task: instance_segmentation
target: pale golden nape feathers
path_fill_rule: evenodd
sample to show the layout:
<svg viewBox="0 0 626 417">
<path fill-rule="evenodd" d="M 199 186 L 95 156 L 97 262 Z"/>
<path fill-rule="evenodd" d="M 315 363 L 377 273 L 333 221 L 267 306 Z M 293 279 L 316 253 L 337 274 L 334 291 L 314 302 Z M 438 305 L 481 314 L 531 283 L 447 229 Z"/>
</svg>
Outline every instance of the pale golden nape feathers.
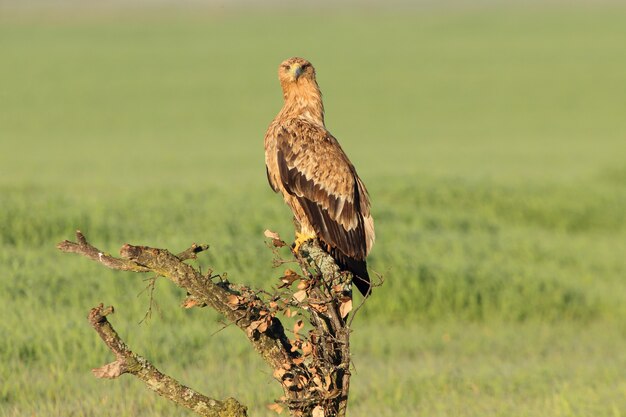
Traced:
<svg viewBox="0 0 626 417">
<path fill-rule="evenodd" d="M 278 73 L 284 99 L 283 107 L 268 128 L 265 138 L 265 155 L 268 180 L 273 190 L 282 194 L 285 201 L 291 208 L 295 218 L 300 225 L 300 233 L 317 237 L 337 262 L 340 267 L 353 273 L 355 286 L 365 295 L 369 295 L 371 288 L 365 260 L 375 240 L 374 225 L 370 210 L 370 203 L 367 191 L 356 170 L 337 141 L 326 129 L 324 123 L 324 110 L 321 93 L 315 77 L 315 70 L 309 61 L 301 58 L 291 58 L 280 64 Z"/>
</svg>

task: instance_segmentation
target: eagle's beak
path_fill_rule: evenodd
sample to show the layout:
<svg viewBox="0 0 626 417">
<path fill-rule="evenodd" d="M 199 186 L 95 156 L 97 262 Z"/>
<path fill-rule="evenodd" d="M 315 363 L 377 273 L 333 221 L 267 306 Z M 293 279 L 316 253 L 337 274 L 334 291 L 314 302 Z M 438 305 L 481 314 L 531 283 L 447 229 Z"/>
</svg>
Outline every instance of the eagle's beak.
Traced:
<svg viewBox="0 0 626 417">
<path fill-rule="evenodd" d="M 296 66 L 294 70 L 294 76 L 296 80 L 298 79 L 303 72 L 303 70 L 301 66 Z"/>
</svg>

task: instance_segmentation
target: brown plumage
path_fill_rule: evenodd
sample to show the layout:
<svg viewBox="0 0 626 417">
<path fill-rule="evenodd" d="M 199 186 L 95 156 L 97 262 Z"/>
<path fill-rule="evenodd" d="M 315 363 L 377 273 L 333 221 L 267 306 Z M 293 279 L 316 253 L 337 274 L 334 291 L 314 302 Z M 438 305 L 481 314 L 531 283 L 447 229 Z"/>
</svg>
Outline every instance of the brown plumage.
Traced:
<svg viewBox="0 0 626 417">
<path fill-rule="evenodd" d="M 375 239 L 373 220 L 370 211 L 369 196 L 354 167 L 335 138 L 326 129 L 324 123 L 324 109 L 320 90 L 315 77 L 315 70 L 309 62 L 301 58 L 291 58 L 280 64 L 278 73 L 284 97 L 284 105 L 269 127 L 265 136 L 265 156 L 268 179 L 273 190 L 282 194 L 286 203 L 291 207 L 295 218 L 300 225 L 299 234 L 318 238 L 341 267 L 352 272 L 354 276 L 353 281 L 362 294 L 369 295 L 371 287 L 365 260 L 370 251 Z"/>
</svg>

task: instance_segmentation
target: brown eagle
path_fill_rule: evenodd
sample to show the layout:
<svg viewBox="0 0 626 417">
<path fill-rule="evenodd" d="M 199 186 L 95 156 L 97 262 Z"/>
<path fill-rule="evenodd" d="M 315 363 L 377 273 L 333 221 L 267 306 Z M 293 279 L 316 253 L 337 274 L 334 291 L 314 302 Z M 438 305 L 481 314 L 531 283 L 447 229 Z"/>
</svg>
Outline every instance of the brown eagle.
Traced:
<svg viewBox="0 0 626 417">
<path fill-rule="evenodd" d="M 351 272 L 354 277 L 353 282 L 365 297 L 372 291 L 365 260 L 371 249 L 375 239 L 375 234 L 368 193 L 352 164 L 337 141 L 325 127 L 322 98 L 313 66 L 305 59 L 295 57 L 286 60 L 280 64 L 278 74 L 284 97 L 284 105 L 267 130 L 265 137 L 265 157 L 268 180 L 273 190 L 282 194 L 286 203 L 292 210 L 300 229 L 296 233 L 295 252 L 305 240 L 318 238 L 340 267 Z"/>
</svg>

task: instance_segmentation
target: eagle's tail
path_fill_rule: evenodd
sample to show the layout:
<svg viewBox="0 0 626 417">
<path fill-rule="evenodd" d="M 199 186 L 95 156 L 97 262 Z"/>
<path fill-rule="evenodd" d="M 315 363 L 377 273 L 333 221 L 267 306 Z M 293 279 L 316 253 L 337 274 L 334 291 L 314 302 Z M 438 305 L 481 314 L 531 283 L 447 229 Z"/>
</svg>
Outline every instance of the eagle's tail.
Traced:
<svg viewBox="0 0 626 417">
<path fill-rule="evenodd" d="M 336 248 L 331 248 L 329 252 L 330 254 L 336 262 L 340 269 L 351 272 L 353 275 L 353 283 L 364 297 L 371 295 L 372 288 L 369 275 L 367 269 L 366 260 L 359 260 L 348 256 L 342 253 Z"/>
</svg>

